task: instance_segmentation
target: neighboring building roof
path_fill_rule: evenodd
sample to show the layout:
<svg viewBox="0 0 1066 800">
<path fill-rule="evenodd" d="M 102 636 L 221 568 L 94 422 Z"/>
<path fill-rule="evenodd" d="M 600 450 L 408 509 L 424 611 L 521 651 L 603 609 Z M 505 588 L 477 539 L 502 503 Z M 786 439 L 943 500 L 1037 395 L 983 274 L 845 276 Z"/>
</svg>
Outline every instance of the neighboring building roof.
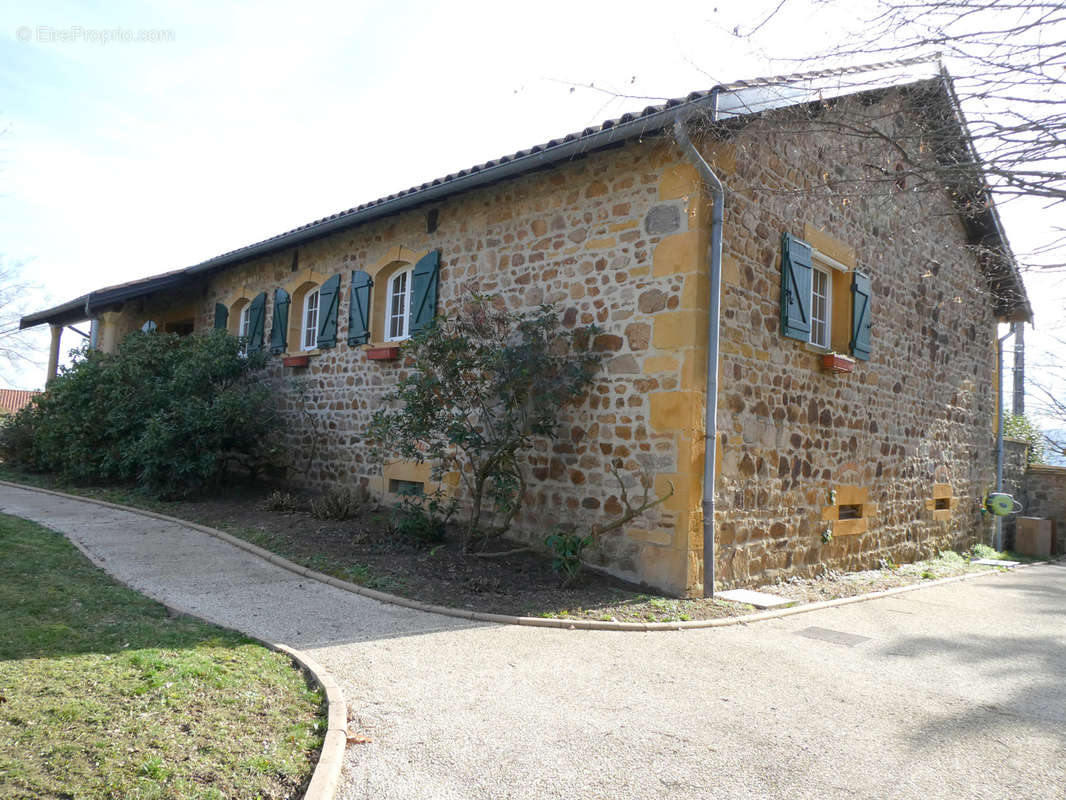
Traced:
<svg viewBox="0 0 1066 800">
<path fill-rule="evenodd" d="M 41 392 L 32 390 L 10 389 L 0 389 L 0 414 L 13 414 L 30 403 L 33 398 Z"/>
<path fill-rule="evenodd" d="M 200 275 L 211 273 L 242 260 L 294 246 L 339 230 L 443 199 L 457 193 L 517 175 L 660 130 L 672 124 L 675 119 L 698 111 L 711 113 L 715 120 L 726 121 L 774 109 L 914 83 L 923 80 L 941 80 L 954 107 L 968 156 L 977 161 L 968 142 L 966 130 L 948 78 L 935 57 L 921 57 L 855 67 L 824 70 L 734 82 L 673 99 L 534 146 L 337 213 L 180 270 L 95 291 L 67 303 L 21 318 L 20 327 L 25 328 L 45 323 L 65 324 L 89 318 L 94 312 L 123 301 L 173 287 Z M 1031 319 L 1032 312 L 995 208 L 990 199 L 980 204 L 984 210 L 971 221 L 971 235 L 978 239 L 996 238 L 1007 263 L 997 289 L 1010 284 L 1009 302 L 1022 318 Z M 1006 305 L 996 309 L 1003 316 Z"/>
</svg>

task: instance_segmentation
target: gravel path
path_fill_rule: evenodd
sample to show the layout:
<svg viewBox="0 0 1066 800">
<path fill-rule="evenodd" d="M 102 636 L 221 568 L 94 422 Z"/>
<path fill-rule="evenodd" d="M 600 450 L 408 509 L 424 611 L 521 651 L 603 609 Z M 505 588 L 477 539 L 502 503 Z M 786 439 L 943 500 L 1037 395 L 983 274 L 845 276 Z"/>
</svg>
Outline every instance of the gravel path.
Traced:
<svg viewBox="0 0 1066 800">
<path fill-rule="evenodd" d="M 206 619 L 306 651 L 329 670 L 345 691 L 356 727 L 373 741 L 349 748 L 340 798 L 626 798 L 1062 798 L 1066 769 L 1066 566 L 1050 565 L 767 622 L 719 629 L 650 633 L 587 632 L 476 624 L 386 605 L 300 577 L 185 526 L 29 491 L 0 487 L 0 508 L 64 532 L 95 552 L 116 576 L 152 596 L 194 610 Z"/>
</svg>

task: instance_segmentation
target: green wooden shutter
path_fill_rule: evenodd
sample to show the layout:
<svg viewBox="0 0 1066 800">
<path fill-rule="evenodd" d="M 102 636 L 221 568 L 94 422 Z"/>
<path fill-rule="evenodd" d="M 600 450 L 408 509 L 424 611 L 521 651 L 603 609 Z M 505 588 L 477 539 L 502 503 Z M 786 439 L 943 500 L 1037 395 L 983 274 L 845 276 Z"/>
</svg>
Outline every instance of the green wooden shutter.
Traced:
<svg viewBox="0 0 1066 800">
<path fill-rule="evenodd" d="M 319 290 L 318 328 L 317 335 L 317 347 L 322 348 L 334 347 L 336 343 L 337 322 L 339 295 L 340 275 L 335 275 L 323 283 Z"/>
<path fill-rule="evenodd" d="M 436 315 L 436 310 L 439 276 L 439 250 L 433 250 L 418 261 L 414 268 L 412 278 L 412 297 L 409 330 L 412 335 L 427 327 Z"/>
<path fill-rule="evenodd" d="M 851 354 L 856 358 L 869 361 L 871 349 L 871 313 L 870 309 L 871 289 L 871 278 L 862 272 L 854 271 L 851 289 L 852 293 L 852 336 L 850 344 Z"/>
<path fill-rule="evenodd" d="M 226 330 L 228 322 L 228 309 L 223 303 L 216 303 L 214 315 L 214 329 L 219 330 Z"/>
<path fill-rule="evenodd" d="M 811 245 L 786 233 L 782 237 L 781 308 L 782 335 L 809 342 L 811 332 L 810 311 L 812 276 Z"/>
<path fill-rule="evenodd" d="M 251 302 L 249 308 L 249 322 L 247 338 L 247 350 L 249 354 L 257 352 L 262 349 L 264 337 L 264 321 L 265 315 L 266 293 L 261 291 Z"/>
<path fill-rule="evenodd" d="M 270 339 L 270 352 L 275 355 L 285 352 L 287 344 L 287 334 L 289 310 L 291 299 L 288 293 L 283 288 L 277 288 L 274 293 L 272 325 Z"/>
<path fill-rule="evenodd" d="M 369 274 L 363 271 L 352 271 L 349 305 L 348 328 L 347 342 L 350 347 L 368 343 L 369 339 L 370 304 L 370 292 L 373 285 L 373 280 Z"/>
</svg>

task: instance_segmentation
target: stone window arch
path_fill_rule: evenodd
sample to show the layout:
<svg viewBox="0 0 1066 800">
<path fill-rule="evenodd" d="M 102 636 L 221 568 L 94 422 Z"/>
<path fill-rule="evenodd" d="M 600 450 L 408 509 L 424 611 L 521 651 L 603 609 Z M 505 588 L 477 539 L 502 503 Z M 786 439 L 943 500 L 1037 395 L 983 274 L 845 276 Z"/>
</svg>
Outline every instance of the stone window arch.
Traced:
<svg viewBox="0 0 1066 800">
<path fill-rule="evenodd" d="M 386 341 L 399 341 L 409 338 L 411 310 L 413 266 L 400 263 L 400 267 L 392 271 L 385 284 L 384 332 Z"/>
<path fill-rule="evenodd" d="M 397 259 L 380 267 L 374 275 L 374 285 L 371 296 L 371 340 L 386 342 L 399 341 L 408 338 L 409 328 L 412 273 L 415 260 Z M 393 302 L 399 300 L 399 305 Z"/>
</svg>

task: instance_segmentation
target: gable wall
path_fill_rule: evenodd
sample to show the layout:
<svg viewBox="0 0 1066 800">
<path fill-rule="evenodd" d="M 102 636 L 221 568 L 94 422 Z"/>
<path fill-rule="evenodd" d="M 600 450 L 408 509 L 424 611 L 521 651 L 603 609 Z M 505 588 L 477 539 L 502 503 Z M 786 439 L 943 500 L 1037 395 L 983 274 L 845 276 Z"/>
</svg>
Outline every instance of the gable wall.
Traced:
<svg viewBox="0 0 1066 800">
<path fill-rule="evenodd" d="M 718 578 L 727 586 L 830 569 L 857 569 L 935 555 L 937 550 L 965 546 L 989 533 L 977 505 L 994 478 L 993 437 L 995 366 L 993 306 L 960 220 L 942 191 L 897 190 L 893 184 L 874 190 L 836 183 L 831 200 L 818 200 L 828 181 L 837 182 L 869 164 L 892 166 L 896 157 L 889 147 L 830 131 L 823 124 L 792 123 L 786 136 L 763 122 L 750 126 L 733 142 L 736 164 L 723 178 L 733 190 L 726 213 L 722 338 L 722 381 L 718 420 L 723 459 L 717 494 Z M 823 372 L 816 348 L 780 334 L 780 239 L 783 231 L 809 241 L 839 260 L 851 261 L 872 277 L 872 358 L 858 361 L 851 375 Z M 865 521 L 837 520 L 840 504 L 863 504 Z M 886 113 L 881 124 L 892 131 L 893 118 Z"/>
</svg>

